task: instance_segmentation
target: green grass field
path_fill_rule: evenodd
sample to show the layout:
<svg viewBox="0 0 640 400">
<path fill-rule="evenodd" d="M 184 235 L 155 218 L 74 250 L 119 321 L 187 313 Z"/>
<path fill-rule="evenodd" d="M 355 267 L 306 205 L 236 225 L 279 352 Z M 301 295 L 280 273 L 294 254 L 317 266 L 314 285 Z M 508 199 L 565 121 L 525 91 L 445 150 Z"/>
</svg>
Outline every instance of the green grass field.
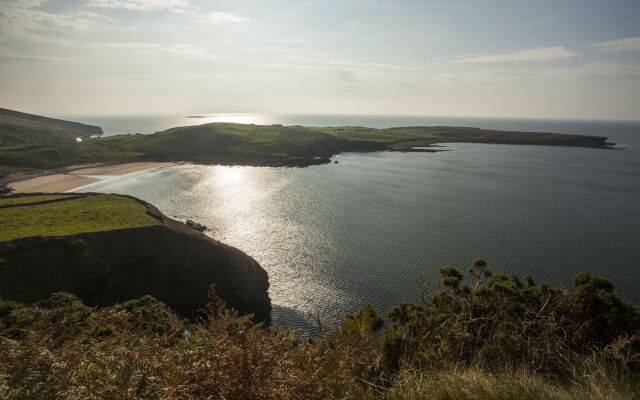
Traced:
<svg viewBox="0 0 640 400">
<path fill-rule="evenodd" d="M 25 205 L 33 203 L 41 202 L 45 201 L 61 199 L 71 199 L 78 196 L 67 195 L 61 194 L 54 194 L 50 195 L 24 196 L 0 198 L 0 207 L 12 205 Z"/>
<path fill-rule="evenodd" d="M 0 198 L 0 206 L 12 204 L 24 204 L 24 206 L 0 208 L 0 241 L 6 241 L 18 238 L 41 235 L 46 236 L 59 236 L 85 232 L 91 232 L 145 226 L 160 224 L 158 220 L 146 213 L 148 207 L 132 199 L 114 195 L 89 195 L 85 197 L 70 195 L 45 195 L 41 196 L 32 196 Z M 72 199 L 43 204 L 29 204 L 35 202 L 49 200 L 68 196 Z"/>
</svg>

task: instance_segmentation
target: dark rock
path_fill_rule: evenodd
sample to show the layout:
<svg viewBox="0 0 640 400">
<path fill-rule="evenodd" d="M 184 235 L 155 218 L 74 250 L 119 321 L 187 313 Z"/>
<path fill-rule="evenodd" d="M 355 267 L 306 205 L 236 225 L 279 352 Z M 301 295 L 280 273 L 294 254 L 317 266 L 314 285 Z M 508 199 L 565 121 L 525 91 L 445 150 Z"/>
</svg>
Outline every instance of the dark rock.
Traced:
<svg viewBox="0 0 640 400">
<path fill-rule="evenodd" d="M 187 225 L 200 232 L 205 232 L 203 231 L 207 230 L 207 227 L 189 219 L 185 221 L 186 225 Z"/>
</svg>

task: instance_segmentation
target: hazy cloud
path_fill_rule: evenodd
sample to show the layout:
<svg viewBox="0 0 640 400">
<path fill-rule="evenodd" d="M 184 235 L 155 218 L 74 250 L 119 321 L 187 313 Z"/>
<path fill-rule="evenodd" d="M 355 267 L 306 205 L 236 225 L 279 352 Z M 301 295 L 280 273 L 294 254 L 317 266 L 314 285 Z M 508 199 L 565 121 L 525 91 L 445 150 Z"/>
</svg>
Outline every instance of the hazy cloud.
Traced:
<svg viewBox="0 0 640 400">
<path fill-rule="evenodd" d="M 396 71 L 413 71 L 420 70 L 420 68 L 411 66 L 392 64 L 384 63 L 366 62 L 362 62 L 347 60 L 338 60 L 336 61 L 328 61 L 327 64 L 334 65 L 340 65 L 359 68 L 359 67 L 379 69 L 385 70 Z"/>
<path fill-rule="evenodd" d="M 85 31 L 91 28 L 100 17 L 93 13 L 81 10 L 65 11 L 54 13 L 37 9 L 43 2 L 35 0 L 21 0 L 17 1 L 0 2 L 0 32 L 2 36 L 0 41 L 6 41 L 16 39 L 43 42 L 53 42 L 57 40 L 45 33 L 53 31 L 62 32 Z"/>
<path fill-rule="evenodd" d="M 238 16 L 234 14 L 226 12 L 222 12 L 218 11 L 219 12 L 214 12 L 207 14 L 207 20 L 213 24 L 219 24 L 236 23 L 245 22 L 249 20 L 249 18 Z"/>
<path fill-rule="evenodd" d="M 455 63 L 461 63 L 465 64 L 470 63 L 496 63 L 511 62 L 534 61 L 550 61 L 559 59 L 569 58 L 580 54 L 568 51 L 563 46 L 553 46 L 555 47 L 550 47 L 524 50 L 510 53 L 506 53 L 487 55 L 478 55 L 459 58 L 453 61 Z"/>
<path fill-rule="evenodd" d="M 345 82 L 354 82 L 356 81 L 354 73 L 352 71 L 343 69 L 333 69 L 327 72 L 331 75 Z"/>
<path fill-rule="evenodd" d="M 640 101 L 640 32 L 637 21 L 640 1 L 613 6 L 597 0 L 583 0 L 589 7 L 574 7 L 558 1 L 543 7 L 525 2 L 516 6 L 500 3 L 498 12 L 483 2 L 456 0 L 440 5 L 417 1 L 390 3 L 384 0 L 313 3 L 291 1 L 282 3 L 247 1 L 208 2 L 203 0 L 0 0 L 0 102 L 11 107 L 44 113 L 59 112 L 97 113 L 140 112 L 175 112 L 260 110 L 277 112 L 430 113 L 524 116 L 637 118 Z M 558 20 L 575 21 L 558 30 Z M 593 30 L 594 17 L 603 25 Z"/>
<path fill-rule="evenodd" d="M 603 42 L 592 45 L 601 51 L 610 52 L 638 51 L 640 51 L 640 37 L 633 37 L 629 38 Z"/>
<path fill-rule="evenodd" d="M 542 78 L 566 81 L 577 79 L 591 78 L 613 80 L 636 80 L 640 78 L 640 65 L 632 64 L 622 64 L 603 62 L 592 62 L 580 67 L 570 68 L 563 68 L 544 70 L 538 72 L 538 76 Z"/>
<path fill-rule="evenodd" d="M 111 42 L 109 43 L 103 43 L 100 45 L 108 47 L 127 49 L 156 49 L 161 47 L 158 43 L 135 42 Z"/>
<path fill-rule="evenodd" d="M 190 44 L 176 44 L 166 45 L 150 42 L 109 42 L 100 44 L 106 47 L 118 49 L 133 50 L 151 55 L 182 56 L 207 59 L 220 59 L 204 49 Z"/>
<path fill-rule="evenodd" d="M 41 56 L 37 55 L 29 55 L 18 53 L 13 52 L 0 49 L 0 60 L 5 61 L 16 61 L 39 62 L 51 62 L 66 61 L 70 61 L 71 59 L 67 57 Z"/>
<path fill-rule="evenodd" d="M 185 8 L 189 3 L 185 0 L 89 0 L 86 4 L 91 7 L 119 9 L 142 11 L 178 10 Z"/>
</svg>

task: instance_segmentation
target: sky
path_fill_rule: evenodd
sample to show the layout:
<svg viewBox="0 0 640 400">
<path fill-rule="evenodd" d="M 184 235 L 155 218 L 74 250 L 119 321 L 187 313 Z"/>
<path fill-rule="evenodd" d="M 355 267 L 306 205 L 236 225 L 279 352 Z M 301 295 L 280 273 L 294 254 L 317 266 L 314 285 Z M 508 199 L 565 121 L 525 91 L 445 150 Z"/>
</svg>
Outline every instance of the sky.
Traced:
<svg viewBox="0 0 640 400">
<path fill-rule="evenodd" d="M 640 1 L 550 0 L 521 1 L 459 0 L 434 1 L 394 0 L 325 0 L 321 1 L 247 0 L 219 1 L 187 0 L 0 0 L 0 107 L 41 114 L 107 115 L 162 113 L 287 113 L 419 115 L 529 118 L 640 119 Z"/>
</svg>

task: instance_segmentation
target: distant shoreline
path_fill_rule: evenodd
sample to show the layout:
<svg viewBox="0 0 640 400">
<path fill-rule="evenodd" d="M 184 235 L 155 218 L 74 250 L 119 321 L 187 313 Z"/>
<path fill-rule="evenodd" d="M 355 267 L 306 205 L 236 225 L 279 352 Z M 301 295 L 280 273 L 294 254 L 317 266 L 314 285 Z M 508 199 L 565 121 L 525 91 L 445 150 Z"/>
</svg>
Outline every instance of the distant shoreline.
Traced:
<svg viewBox="0 0 640 400">
<path fill-rule="evenodd" d="M 0 123 L 3 127 L 0 147 L 0 184 L 10 183 L 18 192 L 64 191 L 92 183 L 105 174 L 114 176 L 126 173 L 112 170 L 107 173 L 94 170 L 81 173 L 75 171 L 88 168 L 87 163 L 95 167 L 132 163 L 136 165 L 152 162 L 168 163 L 187 162 L 210 165 L 233 165 L 283 167 L 303 167 L 329 163 L 334 155 L 350 152 L 397 151 L 404 152 L 432 152 L 443 151 L 435 146 L 439 143 L 474 143 L 563 146 L 608 149 L 614 148 L 606 137 L 533 131 L 527 132 L 452 126 L 427 126 L 421 125 L 379 129 L 355 126 L 322 127 L 276 124 L 262 125 L 221 122 L 177 127 L 146 135 L 115 135 L 104 137 L 95 137 L 94 133 L 102 132 L 102 128 L 82 124 L 0 109 Z"/>
</svg>

